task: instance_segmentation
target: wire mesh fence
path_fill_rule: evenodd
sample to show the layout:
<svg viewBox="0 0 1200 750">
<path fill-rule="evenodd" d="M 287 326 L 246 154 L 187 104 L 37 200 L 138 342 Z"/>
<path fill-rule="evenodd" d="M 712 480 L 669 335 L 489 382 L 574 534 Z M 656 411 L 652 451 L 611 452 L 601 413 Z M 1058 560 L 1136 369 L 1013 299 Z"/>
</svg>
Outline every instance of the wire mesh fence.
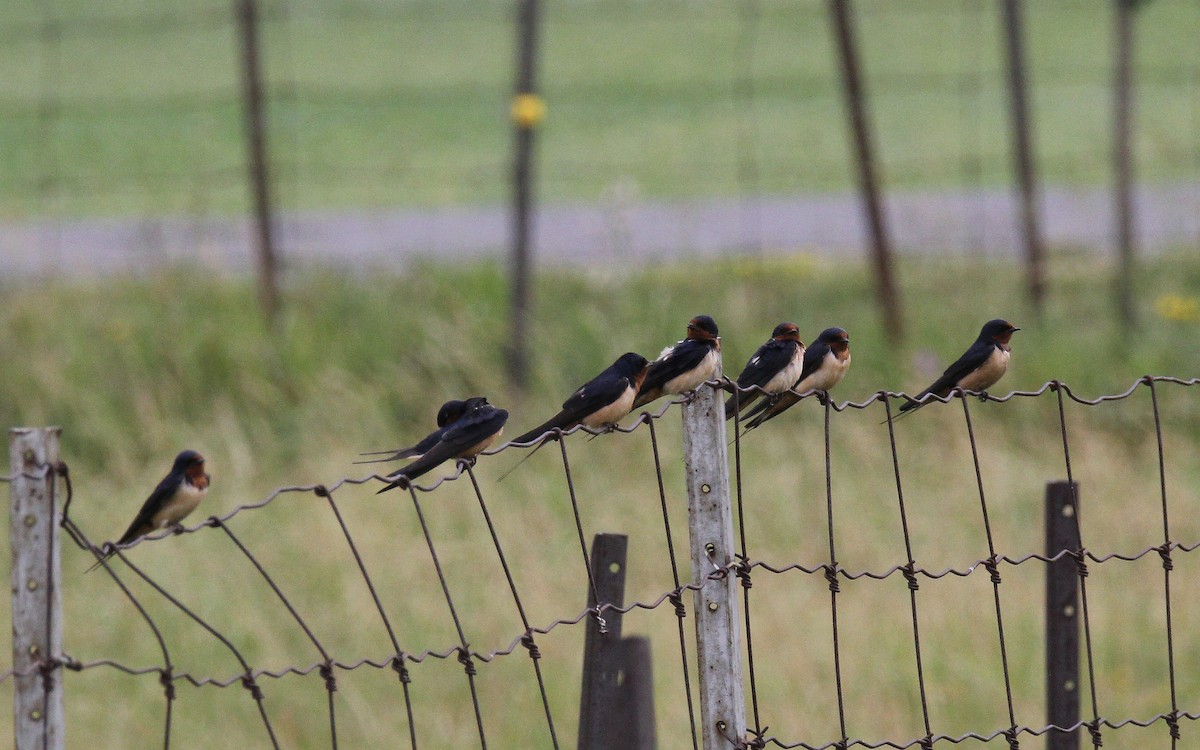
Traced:
<svg viewBox="0 0 1200 750">
<path fill-rule="evenodd" d="M 1095 747 L 1181 746 L 1200 713 L 1200 682 L 1190 669 L 1196 614 L 1190 590 L 1200 529 L 1189 510 L 1197 499 L 1197 379 L 1145 377 L 1118 394 L 1086 399 L 1056 380 L 1034 391 L 971 399 L 959 394 L 897 420 L 898 393 L 880 392 L 858 403 L 805 397 L 794 412 L 746 435 L 731 421 L 730 468 L 736 520 L 736 555 L 707 563 L 707 576 L 689 576 L 680 488 L 684 485 L 671 403 L 593 441 L 572 434 L 540 451 L 526 467 L 520 507 L 498 506 L 497 467 L 521 447 L 503 446 L 447 475 L 375 498 L 379 474 L 284 488 L 174 533 L 158 533 L 121 549 L 91 576 L 73 573 L 102 552 L 94 534 L 74 522 L 70 503 L 85 502 L 86 477 L 66 482 L 64 571 L 65 653 L 0 675 L 0 686 L 31 670 L 66 687 L 69 736 L 76 719 L 89 732 L 119 693 L 118 735 L 145 744 L 207 744 L 215 735 L 265 747 L 371 744 L 556 747 L 570 744 L 578 720 L 579 648 L 585 627 L 602 627 L 607 613 L 624 612 L 624 631 L 646 633 L 653 644 L 659 743 L 665 747 L 699 747 L 704 727 L 696 705 L 706 674 L 697 671 L 690 625 L 707 586 L 733 578 L 740 584 L 747 727 L 725 727 L 728 747 L 932 747 L 974 741 L 1015 746 L 1066 731 L 1080 734 Z M 1046 722 L 1043 581 L 1050 565 L 1068 560 L 1078 580 L 1082 675 L 1072 689 L 1083 699 L 1079 723 L 1063 727 Z M 581 604 L 596 587 L 588 561 L 588 537 L 615 527 L 630 532 L 630 595 L 623 606 Z M 1070 546 L 1044 550 L 1039 522 L 1046 479 L 1078 482 Z M 118 634 L 103 654 L 76 650 L 98 627 Z M 614 472 L 640 479 L 613 492 Z M 66 478 L 64 465 L 38 469 Z"/>
<path fill-rule="evenodd" d="M 546 206 L 538 235 L 542 248 L 590 247 L 594 253 L 629 255 L 813 247 L 856 247 L 860 242 L 852 160 L 826 3 L 815 0 L 746 0 L 730 3 L 547 0 L 542 5 L 544 50 L 538 65 L 550 116 L 539 133 L 538 194 Z M 264 0 L 260 5 L 271 177 L 285 257 L 371 259 L 404 253 L 479 254 L 505 247 L 511 149 L 508 116 L 513 77 L 514 10 L 509 3 L 479 0 L 464 3 Z M 0 11 L 7 71 L 0 97 L 8 159 L 0 160 L 0 208 L 22 222 L 5 230 L 5 245 L 51 264 L 85 240 L 102 259 L 132 245 L 147 257 L 198 255 L 217 264 L 248 265 L 248 228 L 237 218 L 250 212 L 237 22 L 229 2 L 124 3 L 106 10 L 82 3 L 13 4 Z M 927 0 L 899 5 L 865 1 L 855 5 L 877 150 L 900 246 L 999 252 L 1015 243 L 1000 11 L 990 0 Z M 1078 214 L 1106 216 L 1111 169 L 1112 5 L 1072 1 L 1028 4 L 1027 28 L 1036 161 L 1047 207 L 1047 237 L 1056 244 L 1106 246 L 1111 222 L 1072 220 Z M 1135 155 L 1148 245 L 1194 244 L 1200 232 L 1188 207 L 1200 200 L 1200 55 L 1191 41 L 1200 25 L 1200 7 L 1192 0 L 1154 0 L 1138 10 L 1137 105 Z"/>
</svg>

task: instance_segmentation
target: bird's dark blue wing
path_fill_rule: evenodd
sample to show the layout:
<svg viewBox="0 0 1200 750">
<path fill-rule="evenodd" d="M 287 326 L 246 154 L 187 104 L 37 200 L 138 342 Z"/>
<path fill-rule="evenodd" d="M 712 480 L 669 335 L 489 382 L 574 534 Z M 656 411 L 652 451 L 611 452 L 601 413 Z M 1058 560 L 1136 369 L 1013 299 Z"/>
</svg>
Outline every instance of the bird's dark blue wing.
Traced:
<svg viewBox="0 0 1200 750">
<path fill-rule="evenodd" d="M 388 476 L 392 478 L 415 479 L 447 460 L 464 456 L 479 444 L 496 435 L 504 426 L 509 416 L 507 410 L 486 406 L 470 412 L 448 426 L 441 440 L 427 451 L 420 458 Z M 398 486 L 398 483 L 393 483 L 379 492 Z"/>
<path fill-rule="evenodd" d="M 939 378 L 922 394 L 933 393 L 944 396 L 965 376 L 980 367 L 991 355 L 995 347 L 991 341 L 976 341 L 962 356 L 948 367 L 940 378 Z"/>
<path fill-rule="evenodd" d="M 754 386 L 763 386 L 790 363 L 798 345 L 796 342 L 771 340 L 759 347 L 755 354 L 749 361 L 737 378 L 737 385 L 743 388 Z"/>
<path fill-rule="evenodd" d="M 638 393 L 654 392 L 676 377 L 698 366 L 713 350 L 710 343 L 688 339 L 678 343 L 663 355 L 649 364 L 646 376 Z"/>
<path fill-rule="evenodd" d="M 145 533 L 142 528 L 151 523 L 153 517 L 174 494 L 183 480 L 182 475 L 168 474 L 155 488 L 146 500 L 125 533 L 118 540 L 117 544 L 127 544 Z"/>
</svg>

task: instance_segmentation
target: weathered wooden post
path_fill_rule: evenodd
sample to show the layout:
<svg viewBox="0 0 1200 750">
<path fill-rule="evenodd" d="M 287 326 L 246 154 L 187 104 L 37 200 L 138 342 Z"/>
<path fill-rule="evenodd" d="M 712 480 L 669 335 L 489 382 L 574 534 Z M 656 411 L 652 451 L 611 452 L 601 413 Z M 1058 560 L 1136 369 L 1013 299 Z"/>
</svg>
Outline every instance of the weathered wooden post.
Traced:
<svg viewBox="0 0 1200 750">
<path fill-rule="evenodd" d="M 59 510 L 55 493 L 55 476 L 50 467 L 57 465 L 60 427 L 16 428 L 10 430 L 10 539 L 12 555 L 12 604 L 14 691 L 14 734 L 16 750 L 61 750 L 65 747 L 63 687 L 60 670 L 38 668 L 48 659 L 60 657 L 62 652 L 61 579 L 59 536 Z"/>
<path fill-rule="evenodd" d="M 730 739 L 739 740 L 745 736 L 745 708 L 743 692 L 740 622 L 737 610 L 737 579 L 732 573 L 710 580 L 710 574 L 734 562 L 734 538 L 723 402 L 715 388 L 705 385 L 697 391 L 693 400 L 683 406 L 683 449 L 687 487 L 693 584 L 702 585 L 694 594 L 700 702 L 701 734 L 705 750 L 729 750 Z"/>
</svg>

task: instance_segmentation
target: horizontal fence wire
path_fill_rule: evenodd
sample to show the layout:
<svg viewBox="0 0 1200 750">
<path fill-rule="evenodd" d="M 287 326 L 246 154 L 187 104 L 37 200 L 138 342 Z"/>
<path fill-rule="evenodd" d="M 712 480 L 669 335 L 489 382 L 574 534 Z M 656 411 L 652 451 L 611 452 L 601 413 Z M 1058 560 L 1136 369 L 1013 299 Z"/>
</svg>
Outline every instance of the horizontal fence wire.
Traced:
<svg viewBox="0 0 1200 750">
<path fill-rule="evenodd" d="M 457 639 L 435 648 L 408 646 L 376 585 L 384 571 L 368 565 L 341 511 L 354 489 L 390 480 L 383 474 L 341 478 L 332 483 L 280 486 L 263 499 L 172 531 L 159 532 L 118 547 L 94 543 L 72 517 L 73 479 L 65 464 L 42 469 L 60 476 L 67 486 L 62 525 L 76 545 L 94 557 L 152 634 L 161 655 L 160 664 L 130 664 L 114 658 L 83 659 L 63 653 L 22 671 L 0 672 L 0 684 L 34 671 L 87 672 L 101 670 L 158 680 L 164 696 L 164 745 L 170 745 L 176 686 L 244 688 L 256 706 L 265 745 L 281 746 L 268 701 L 271 681 L 319 676 L 326 695 L 328 743 L 338 747 L 338 676 L 363 670 L 392 671 L 399 679 L 407 744 L 418 748 L 420 712 L 413 704 L 411 667 L 432 660 L 456 661 L 462 666 L 479 745 L 496 744 L 475 686 L 478 673 L 497 660 L 523 651 L 530 659 L 546 746 L 560 748 L 563 719 L 555 714 L 538 638 L 593 620 L 603 628 L 606 612 L 667 611 L 677 622 L 679 656 L 655 667 L 677 673 L 685 695 L 661 695 L 667 703 L 686 698 L 692 747 L 698 747 L 691 659 L 683 594 L 732 575 L 741 580 L 751 721 L 745 738 L 730 737 L 730 747 L 835 748 L 911 748 L 1004 738 L 1012 748 L 1024 737 L 1086 730 L 1097 748 L 1108 730 L 1164 726 L 1175 743 L 1184 720 L 1195 721 L 1200 715 L 1181 707 L 1175 670 L 1178 647 L 1172 608 L 1173 568 L 1181 556 L 1200 548 L 1200 541 L 1174 539 L 1168 517 L 1167 462 L 1160 395 L 1164 388 L 1197 386 L 1200 378 L 1145 377 L 1118 393 L 1086 399 L 1058 380 L 1034 390 L 997 395 L 958 391 L 924 400 L 960 404 L 972 461 L 973 481 L 988 554 L 964 565 L 929 569 L 915 558 L 905 493 L 916 481 L 905 475 L 893 406 L 914 399 L 903 392 L 880 391 L 861 401 L 836 401 L 819 393 L 796 394 L 802 400 L 817 399 L 823 414 L 825 519 L 829 559 L 820 562 L 754 560 L 747 528 L 757 477 L 742 470 L 746 455 L 755 451 L 734 419 L 732 463 L 740 531 L 737 558 L 725 565 L 714 565 L 704 581 L 681 581 L 676 561 L 657 423 L 687 396 L 640 413 L 628 424 L 609 429 L 576 428 L 555 432 L 577 538 L 583 549 L 581 580 L 591 581 L 584 522 L 576 489 L 580 460 L 570 461 L 570 454 L 594 451 L 593 443 L 562 440 L 563 435 L 647 432 L 661 509 L 666 552 L 673 587 L 621 607 L 604 601 L 542 623 L 531 621 L 485 491 L 472 462 L 461 461 L 450 475 L 406 487 Z M 1022 399 L 1050 399 L 1055 407 L 1065 475 L 1074 480 L 1072 423 L 1066 404 L 1091 407 L 1140 397 L 1148 392 L 1158 471 L 1162 542 L 1140 549 L 1103 552 L 1089 549 L 1080 527 L 1077 547 L 1052 553 L 1004 554 L 993 537 L 973 403 L 1007 404 Z M 304 606 L 268 566 L 262 549 L 255 549 L 229 526 L 235 518 L 288 508 L 282 499 L 298 494 L 319 497 L 332 514 L 377 612 L 376 623 L 357 622 L 352 627 L 386 632 L 390 651 L 341 659 L 318 635 Z M 1002 581 L 1017 569 L 1067 559 L 1074 561 L 1080 579 L 1091 716 L 1070 727 L 1043 725 L 1021 716 L 1015 706 L 1006 613 L 1030 603 L 1014 601 Z M 909 595 L 913 662 L 918 679 L 924 735 L 913 738 L 868 739 L 852 737 L 852 714 L 865 710 L 844 694 L 840 613 L 844 583 L 904 578 Z M 1150 716 L 1115 718 L 1103 712 L 1104 675 L 1096 669 L 1087 586 L 1090 567 L 1136 562 L 1156 555 L 1162 564 L 1170 709 Z M 830 652 L 834 667 L 840 737 L 824 743 L 798 740 L 771 733 L 759 671 L 763 663 L 785 658 L 787 645 L 757 636 L 767 615 L 750 607 L 752 580 L 767 573 L 783 582 L 794 576 L 823 582 L 829 589 L 832 643 L 819 645 L 810 633 L 807 648 Z M 991 582 L 990 605 L 1001 666 L 994 680 L 1003 687 L 1007 725 L 955 734 L 939 733 L 930 705 L 938 687 L 927 680 L 921 616 L 922 583 L 950 577 L 966 577 L 985 570 Z M 246 636 L 217 624 L 187 600 L 195 593 L 166 587 L 130 554 L 136 546 L 218 529 L 227 542 L 221 547 L 245 559 L 270 590 L 275 603 L 302 632 L 314 655 L 310 662 L 282 666 L 257 665 L 241 645 Z M 873 408 L 886 426 L 905 560 L 879 569 L 846 569 L 840 562 L 835 539 L 850 522 L 834 514 L 843 501 L 833 480 L 831 439 L 840 413 Z M 425 499 L 464 481 L 479 508 L 521 628 L 504 646 L 479 648 L 470 643 L 471 622 L 461 617 L 457 589 L 446 577 L 444 556 L 422 510 Z M 173 645 L 142 594 L 134 594 L 132 579 L 147 585 L 154 595 L 209 633 L 241 666 L 235 673 L 204 674 L 178 669 Z M 508 443 L 484 452 L 487 457 L 534 445 Z M 689 727 L 674 727 L 662 735 L 682 743 Z M 705 386 L 735 390 L 726 379 Z M 67 639 L 78 623 L 66 622 Z M 566 569 L 567 560 L 545 562 Z"/>
</svg>

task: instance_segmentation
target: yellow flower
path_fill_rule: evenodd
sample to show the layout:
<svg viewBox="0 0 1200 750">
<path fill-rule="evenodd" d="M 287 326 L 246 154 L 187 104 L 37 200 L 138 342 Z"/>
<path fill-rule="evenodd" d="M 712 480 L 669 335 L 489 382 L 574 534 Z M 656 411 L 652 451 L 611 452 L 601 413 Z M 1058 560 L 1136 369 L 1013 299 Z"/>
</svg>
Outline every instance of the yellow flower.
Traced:
<svg viewBox="0 0 1200 750">
<path fill-rule="evenodd" d="M 1200 298 L 1194 297 L 1187 297 L 1175 294 L 1165 294 L 1158 297 L 1155 303 L 1155 311 L 1162 319 L 1185 322 L 1200 321 Z"/>
<path fill-rule="evenodd" d="M 522 93 L 514 97 L 511 108 L 511 115 L 515 123 L 523 129 L 533 128 L 540 124 L 546 115 L 546 105 L 544 100 L 536 94 L 530 93 Z"/>
</svg>

